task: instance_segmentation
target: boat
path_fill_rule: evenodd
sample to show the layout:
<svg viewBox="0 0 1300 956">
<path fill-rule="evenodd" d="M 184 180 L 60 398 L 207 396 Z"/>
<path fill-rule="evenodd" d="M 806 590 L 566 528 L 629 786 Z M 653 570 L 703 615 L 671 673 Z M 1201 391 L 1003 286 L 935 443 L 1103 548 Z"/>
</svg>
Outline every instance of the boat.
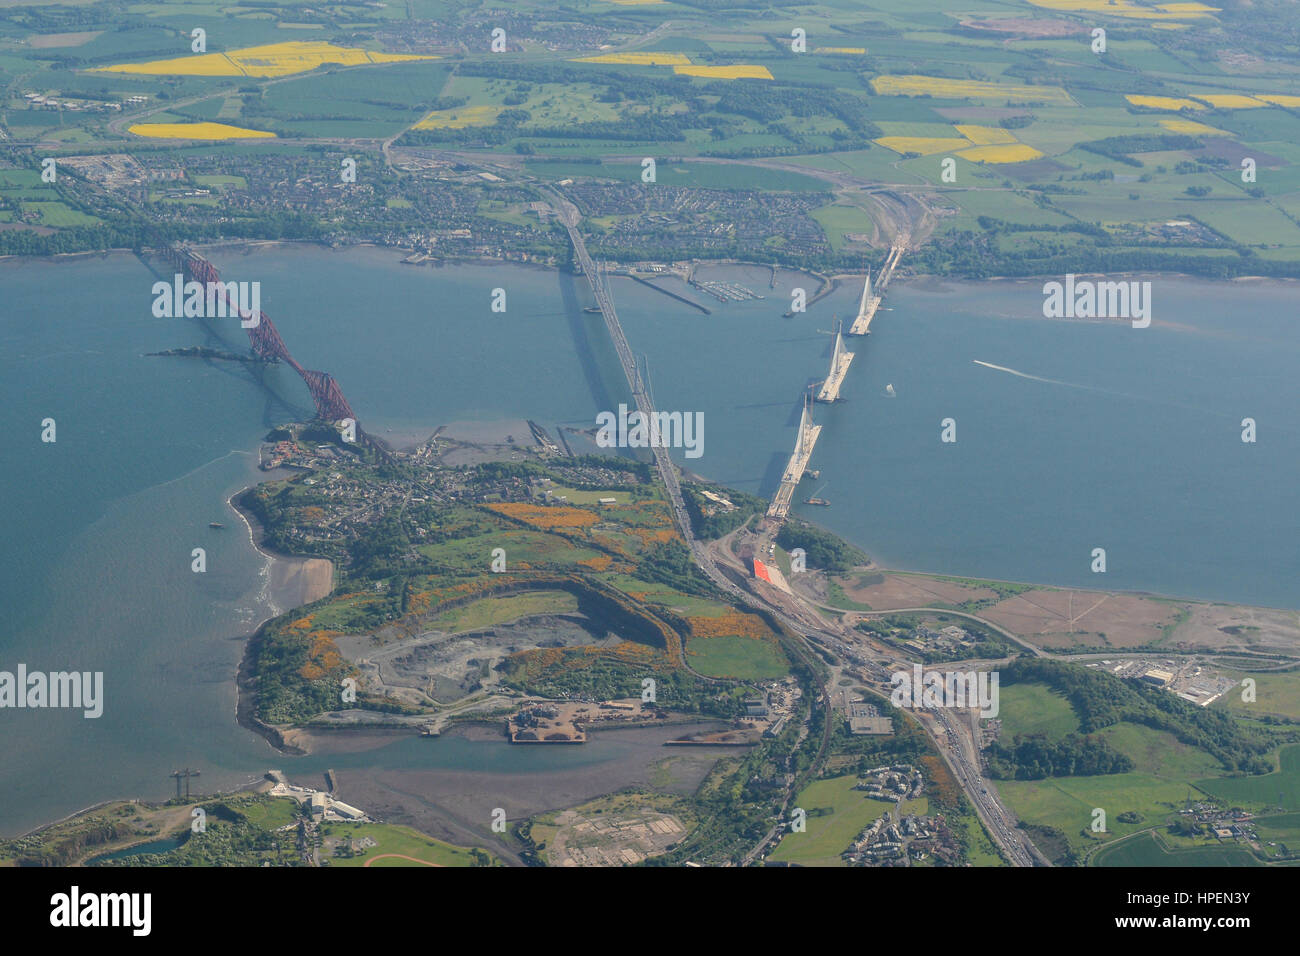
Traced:
<svg viewBox="0 0 1300 956">
<path fill-rule="evenodd" d="M 803 477 L 807 478 L 811 477 L 814 481 L 820 478 L 820 469 L 810 470 L 805 471 Z"/>
<path fill-rule="evenodd" d="M 895 397 L 895 390 L 893 384 L 888 384 L 886 387 L 886 394 L 890 397 Z"/>
<path fill-rule="evenodd" d="M 598 307 L 586 307 L 583 311 L 589 314 L 601 314 L 601 309 Z"/>
<path fill-rule="evenodd" d="M 218 522 L 209 522 L 209 528 L 216 529 L 220 529 L 224 528 L 224 525 Z"/>
<path fill-rule="evenodd" d="M 816 497 L 811 497 L 805 500 L 805 504 L 819 506 L 829 506 L 830 502 L 824 498 Z"/>
</svg>

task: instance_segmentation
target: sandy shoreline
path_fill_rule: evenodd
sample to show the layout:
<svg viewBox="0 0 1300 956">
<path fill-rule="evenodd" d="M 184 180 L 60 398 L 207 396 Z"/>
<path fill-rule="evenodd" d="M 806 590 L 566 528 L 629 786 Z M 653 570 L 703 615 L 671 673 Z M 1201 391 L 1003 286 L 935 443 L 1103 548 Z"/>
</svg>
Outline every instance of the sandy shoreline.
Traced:
<svg viewBox="0 0 1300 956">
<path fill-rule="evenodd" d="M 295 557 L 281 554 L 263 547 L 265 531 L 256 517 L 238 506 L 235 501 L 254 486 L 241 488 L 227 499 L 227 504 L 242 520 L 255 550 L 268 560 L 267 595 L 272 613 L 261 621 L 246 640 L 236 675 L 236 700 L 235 717 L 238 725 L 261 736 L 276 750 L 292 754 L 305 753 L 282 735 L 280 730 L 261 721 L 255 714 L 251 662 L 264 634 L 267 623 L 282 614 L 325 597 L 334 590 L 334 565 L 328 559 Z"/>
<path fill-rule="evenodd" d="M 334 565 L 327 559 L 284 555 L 264 547 L 265 531 L 255 516 L 240 508 L 235 500 L 255 486 L 246 486 L 227 498 L 227 504 L 243 521 L 253 547 L 268 560 L 268 596 L 274 612 L 266 620 L 293 609 L 326 597 L 334 589 Z M 258 625 L 259 630 L 265 620 Z"/>
</svg>

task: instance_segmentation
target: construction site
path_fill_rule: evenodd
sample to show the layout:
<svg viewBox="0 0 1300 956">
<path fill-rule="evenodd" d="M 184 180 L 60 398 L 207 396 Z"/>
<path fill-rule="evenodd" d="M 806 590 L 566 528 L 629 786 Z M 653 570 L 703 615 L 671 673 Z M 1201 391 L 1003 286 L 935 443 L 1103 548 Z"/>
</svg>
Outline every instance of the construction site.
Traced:
<svg viewBox="0 0 1300 956">
<path fill-rule="evenodd" d="M 813 421 L 810 395 L 805 395 L 795 446 L 765 516 L 763 531 L 770 537 L 775 535 L 788 515 L 795 491 L 808 469 L 813 451 L 822 427 Z M 848 334 L 864 335 L 869 333 L 869 326 L 882 301 L 882 294 L 907 245 L 901 241 L 891 248 L 874 288 L 869 269 L 866 278 L 857 316 Z M 840 392 L 855 354 L 846 350 L 843 331 L 837 323 L 832 331 L 833 341 L 829 372 L 826 379 L 820 383 L 815 394 L 815 402 L 832 403 L 840 399 Z M 809 504 L 829 505 L 827 501 L 816 497 L 808 499 Z"/>
<path fill-rule="evenodd" d="M 849 330 L 849 335 L 866 335 L 870 333 L 870 325 L 881 304 L 884 291 L 905 248 L 904 244 L 897 244 L 892 247 L 878 278 L 877 285 L 873 288 L 870 270 L 868 270 L 857 315 Z"/>
<path fill-rule="evenodd" d="M 843 334 L 837 322 L 833 334 L 832 354 L 828 376 L 821 384 L 816 395 L 816 402 L 831 403 L 838 399 L 840 389 L 855 354 L 846 350 Z"/>
</svg>

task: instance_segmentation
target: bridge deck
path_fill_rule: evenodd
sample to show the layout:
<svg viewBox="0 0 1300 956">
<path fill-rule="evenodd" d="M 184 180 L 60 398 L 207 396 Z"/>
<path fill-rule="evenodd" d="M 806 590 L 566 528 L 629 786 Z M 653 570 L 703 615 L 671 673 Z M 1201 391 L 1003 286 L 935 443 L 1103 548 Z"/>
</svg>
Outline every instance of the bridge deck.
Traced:
<svg viewBox="0 0 1300 956">
<path fill-rule="evenodd" d="M 836 401 L 850 365 L 854 357 L 854 353 L 844 352 L 839 357 L 839 361 L 832 368 L 829 376 L 822 384 L 815 399 L 820 402 L 829 403 Z"/>
<path fill-rule="evenodd" d="M 816 442 L 823 426 L 809 424 L 801 431 L 777 492 L 774 496 L 766 514 L 768 518 L 784 519 L 788 513 L 794 492 L 807 468 Z"/>
<path fill-rule="evenodd" d="M 849 330 L 850 335 L 864 335 L 869 334 L 870 325 L 883 299 L 877 295 L 870 295 L 863 303 L 858 314 Z"/>
</svg>

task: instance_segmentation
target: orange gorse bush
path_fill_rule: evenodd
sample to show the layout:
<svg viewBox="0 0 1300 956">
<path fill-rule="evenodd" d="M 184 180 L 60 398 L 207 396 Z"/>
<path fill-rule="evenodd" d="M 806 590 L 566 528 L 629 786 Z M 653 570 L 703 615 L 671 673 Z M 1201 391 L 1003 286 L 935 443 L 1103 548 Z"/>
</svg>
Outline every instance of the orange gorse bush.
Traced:
<svg viewBox="0 0 1300 956">
<path fill-rule="evenodd" d="M 717 617 L 692 617 L 688 618 L 692 636 L 703 638 L 727 636 L 737 636 L 760 639 L 770 636 L 771 632 L 759 617 L 754 615 L 733 611 L 728 611 Z"/>
<path fill-rule="evenodd" d="M 601 520 L 597 514 L 583 509 L 560 506 L 540 506 L 523 503 L 501 503 L 487 505 L 488 509 L 499 514 L 544 530 L 561 528 L 566 529 L 581 529 L 597 523 Z"/>
<path fill-rule="evenodd" d="M 308 660 L 299 670 L 299 675 L 308 680 L 318 680 L 343 664 L 343 659 L 332 637 L 342 632 L 317 630 L 307 635 L 313 640 L 308 653 Z"/>
</svg>

